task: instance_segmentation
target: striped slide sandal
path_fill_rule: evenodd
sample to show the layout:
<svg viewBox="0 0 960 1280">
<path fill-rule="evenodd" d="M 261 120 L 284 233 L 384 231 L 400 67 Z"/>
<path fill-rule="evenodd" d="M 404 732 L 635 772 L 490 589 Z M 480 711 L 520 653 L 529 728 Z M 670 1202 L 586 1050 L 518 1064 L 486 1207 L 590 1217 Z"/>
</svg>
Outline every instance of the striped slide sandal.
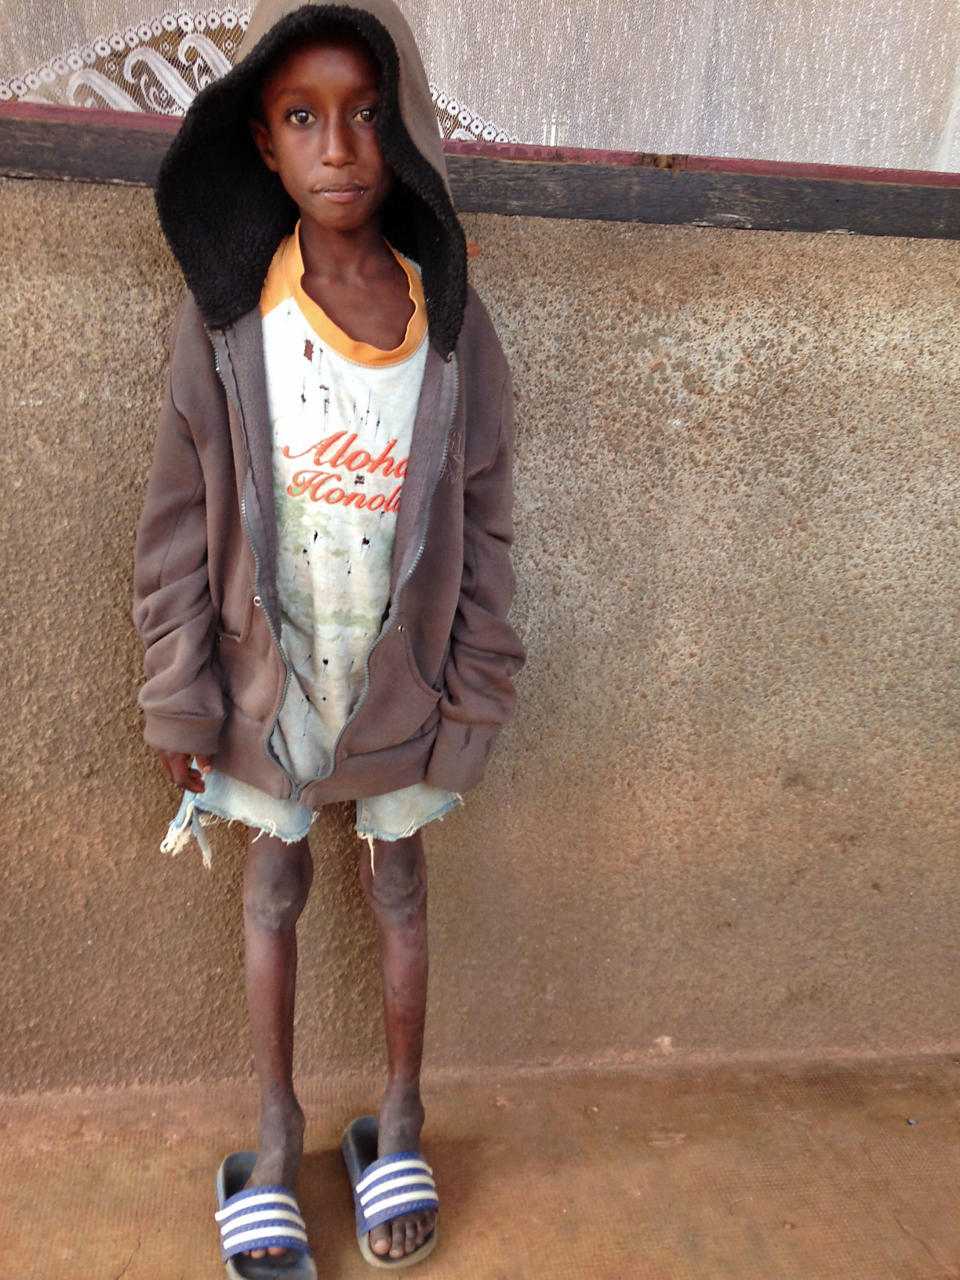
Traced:
<svg viewBox="0 0 960 1280">
<path fill-rule="evenodd" d="M 362 1117 L 353 1121 L 344 1132 L 341 1148 L 353 1191 L 358 1245 L 365 1260 L 372 1266 L 384 1269 L 401 1269 L 419 1263 L 433 1251 L 437 1237 L 436 1227 L 417 1250 L 401 1258 L 380 1257 L 371 1250 L 368 1237 L 370 1230 L 403 1214 L 430 1209 L 438 1212 L 439 1206 L 431 1168 L 419 1152 L 409 1151 L 377 1158 L 378 1123 L 376 1117 Z"/>
<path fill-rule="evenodd" d="M 217 1212 L 215 1216 L 221 1235 L 222 1257 L 229 1280 L 317 1280 L 317 1271 L 309 1248 L 305 1226 L 296 1198 L 288 1188 L 278 1185 L 245 1188 L 256 1161 L 257 1153 L 245 1151 L 228 1155 L 218 1170 L 216 1182 Z M 285 1248 L 285 1255 L 250 1258 L 249 1250 L 273 1248 Z"/>
</svg>

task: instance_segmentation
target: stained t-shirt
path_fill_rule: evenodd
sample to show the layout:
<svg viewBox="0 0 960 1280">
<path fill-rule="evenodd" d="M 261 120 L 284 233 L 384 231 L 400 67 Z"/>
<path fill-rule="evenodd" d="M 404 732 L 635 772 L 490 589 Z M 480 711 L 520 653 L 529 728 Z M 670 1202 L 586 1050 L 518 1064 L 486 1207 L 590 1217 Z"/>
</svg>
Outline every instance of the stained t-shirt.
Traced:
<svg viewBox="0 0 960 1280">
<path fill-rule="evenodd" d="M 301 785 L 330 771 L 335 743 L 365 688 L 365 659 L 379 633 L 388 604 L 394 535 L 427 350 L 426 310 L 416 266 L 395 254 L 406 274 L 414 309 L 401 346 L 387 352 L 350 338 L 305 292 L 298 229 L 279 246 L 266 278 L 260 303 L 272 440 L 278 550 L 277 571 L 281 618 L 281 640 L 292 674 L 271 743 L 282 763 Z"/>
</svg>

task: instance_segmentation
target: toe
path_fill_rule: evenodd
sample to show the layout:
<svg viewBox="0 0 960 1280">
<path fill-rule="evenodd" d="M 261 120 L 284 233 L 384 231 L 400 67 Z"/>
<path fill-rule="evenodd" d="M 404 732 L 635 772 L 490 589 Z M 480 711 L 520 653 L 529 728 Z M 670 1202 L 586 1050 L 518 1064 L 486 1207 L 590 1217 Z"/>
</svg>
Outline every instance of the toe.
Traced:
<svg viewBox="0 0 960 1280">
<path fill-rule="evenodd" d="M 392 1223 L 392 1243 L 390 1251 L 390 1256 L 394 1258 L 404 1257 L 406 1251 L 405 1243 L 406 1239 L 406 1222 L 404 1218 L 397 1218 Z"/>
<path fill-rule="evenodd" d="M 385 1256 L 391 1249 L 391 1233 L 388 1224 L 382 1224 L 370 1230 L 369 1237 L 371 1250 L 378 1256 Z"/>
<path fill-rule="evenodd" d="M 284 1247 L 271 1247 L 266 1251 L 270 1257 L 278 1258 L 284 1256 L 287 1251 Z"/>
<path fill-rule="evenodd" d="M 266 1255 L 266 1250 L 262 1249 L 258 1249 L 250 1251 L 248 1256 L 254 1259 L 261 1259 Z"/>
</svg>

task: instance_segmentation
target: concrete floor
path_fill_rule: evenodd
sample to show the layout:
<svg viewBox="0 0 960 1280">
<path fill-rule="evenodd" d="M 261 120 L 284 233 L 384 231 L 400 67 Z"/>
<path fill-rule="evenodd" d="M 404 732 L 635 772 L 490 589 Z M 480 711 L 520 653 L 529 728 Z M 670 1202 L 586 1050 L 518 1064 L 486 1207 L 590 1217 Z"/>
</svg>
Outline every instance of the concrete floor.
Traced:
<svg viewBox="0 0 960 1280">
<path fill-rule="evenodd" d="M 960 1276 L 960 1060 L 941 1058 L 852 1065 L 508 1076 L 465 1084 L 433 1081 L 426 1093 L 429 1116 L 426 1150 L 435 1168 L 443 1206 L 439 1246 L 419 1275 L 484 1280 L 595 1280 L 927 1280 Z M 0 1279 L 19 1280 L 215 1280 L 222 1275 L 210 1215 L 213 1172 L 224 1151 L 252 1141 L 255 1096 L 248 1082 L 6 1099 L 0 1105 Z M 360 1258 L 351 1233 L 352 1208 L 337 1146 L 342 1126 L 376 1099 L 375 1088 L 356 1082 L 306 1082 L 301 1094 L 311 1120 L 300 1194 L 323 1280 L 345 1280 L 373 1274 Z"/>
</svg>

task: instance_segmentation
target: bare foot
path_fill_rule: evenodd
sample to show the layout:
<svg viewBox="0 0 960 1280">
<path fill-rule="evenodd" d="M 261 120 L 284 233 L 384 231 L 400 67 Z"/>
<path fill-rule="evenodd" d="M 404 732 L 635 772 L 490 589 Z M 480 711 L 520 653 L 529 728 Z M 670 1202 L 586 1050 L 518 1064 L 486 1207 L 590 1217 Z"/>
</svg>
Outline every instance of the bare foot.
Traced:
<svg viewBox="0 0 960 1280">
<path fill-rule="evenodd" d="M 390 1086 L 384 1095 L 379 1115 L 378 1140 L 378 1158 L 402 1151 L 419 1151 L 424 1112 L 417 1086 L 406 1089 Z M 436 1218 L 435 1211 L 429 1210 L 402 1215 L 372 1229 L 369 1234 L 370 1249 L 379 1256 L 400 1258 L 420 1248 L 434 1229 Z"/>
<path fill-rule="evenodd" d="M 247 1186 L 281 1185 L 295 1191 L 302 1156 L 305 1121 L 303 1113 L 295 1099 L 264 1103 L 260 1118 L 257 1160 Z M 258 1259 L 268 1255 L 273 1258 L 284 1258 L 288 1252 L 285 1248 L 252 1249 L 247 1256 Z"/>
</svg>

